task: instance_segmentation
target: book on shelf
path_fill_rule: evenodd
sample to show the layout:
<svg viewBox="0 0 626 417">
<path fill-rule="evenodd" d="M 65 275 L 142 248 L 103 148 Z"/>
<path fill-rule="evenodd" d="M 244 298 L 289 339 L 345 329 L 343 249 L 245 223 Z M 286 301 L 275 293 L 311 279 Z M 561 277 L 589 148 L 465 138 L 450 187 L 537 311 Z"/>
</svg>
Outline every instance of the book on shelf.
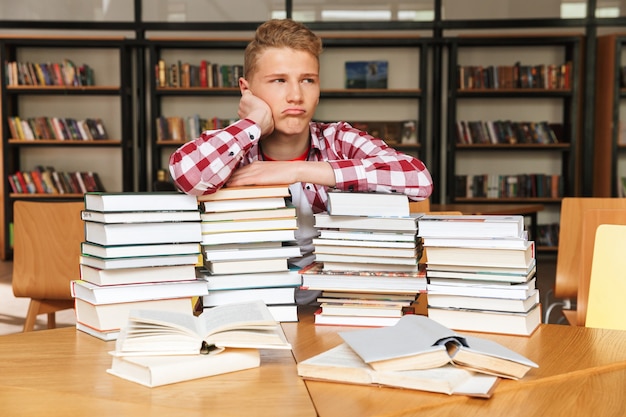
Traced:
<svg viewBox="0 0 626 417">
<path fill-rule="evenodd" d="M 104 258 L 82 254 L 79 259 L 80 264 L 86 265 L 95 268 L 108 270 L 113 269 L 149 267 L 157 268 L 163 266 L 187 265 L 186 264 L 194 265 L 198 263 L 199 258 L 198 254 L 163 255 L 153 256 L 128 257 L 112 258 Z"/>
<path fill-rule="evenodd" d="M 243 301 L 218 306 L 205 310 L 199 315 L 151 310 L 132 310 L 127 323 L 122 329 L 116 343 L 116 354 L 121 356 L 132 355 L 192 355 L 224 348 L 287 349 L 292 349 L 278 322 L 276 322 L 265 304 L 259 300 L 245 302 Z"/>
<path fill-rule="evenodd" d="M 75 298 L 75 303 L 76 321 L 84 325 L 101 332 L 106 332 L 117 331 L 127 323 L 130 311 L 134 309 L 142 309 L 168 311 L 187 313 L 192 313 L 193 309 L 192 297 L 184 297 L 180 298 L 170 298 L 154 300 L 144 300 L 132 302 L 104 304 L 93 304 L 81 299 Z"/>
<path fill-rule="evenodd" d="M 486 281 L 492 281 L 516 283 L 521 283 L 526 282 L 536 274 L 536 259 L 528 268 L 512 272 L 509 268 L 470 267 L 473 269 L 465 269 L 462 267 L 453 266 L 428 264 L 426 275 L 430 278 L 447 278 Z"/>
<path fill-rule="evenodd" d="M 115 223 L 115 224 L 91 222 L 84 222 L 85 234 L 86 241 L 102 245 L 160 244 L 163 243 L 178 243 L 201 242 L 202 238 L 200 222 L 170 222 L 148 223 Z"/>
<path fill-rule="evenodd" d="M 267 305 L 284 304 L 293 304 L 296 302 L 295 297 L 295 291 L 296 287 L 258 287 L 256 288 L 251 288 L 227 290 L 217 290 L 209 291 L 208 295 L 204 295 L 202 299 L 204 307 L 213 307 L 238 302 L 260 300 Z"/>
<path fill-rule="evenodd" d="M 83 264 L 79 264 L 80 276 L 81 280 L 100 286 L 114 286 L 128 284 L 153 283 L 161 282 L 182 281 L 193 281 L 196 277 L 196 266 L 192 264 L 187 264 L 155 267 L 154 266 L 114 269 L 104 269 L 96 268 Z"/>
<path fill-rule="evenodd" d="M 200 254 L 200 246 L 198 242 L 176 243 L 150 244 L 112 245 L 107 246 L 85 241 L 81 243 L 81 253 L 102 258 L 112 258 L 133 257 L 150 256 L 173 255 L 196 254 Z"/>
<path fill-rule="evenodd" d="M 100 212 L 88 210 L 83 210 L 81 213 L 82 220 L 87 221 L 103 223 L 140 223 L 163 222 L 169 222 L 200 221 L 200 214 L 198 210 L 176 211 L 145 211 L 123 212 Z"/>
<path fill-rule="evenodd" d="M 342 339 L 360 357 L 376 371 L 401 371 L 436 368 L 450 363 L 474 371 L 507 378 L 516 379 L 521 378 L 538 365 L 522 355 L 496 342 L 479 337 L 457 334 L 449 328 L 428 317 L 419 315 L 406 315 L 401 318 L 396 325 L 375 329 L 366 329 L 338 332 Z"/>
<path fill-rule="evenodd" d="M 539 291 L 534 289 L 527 299 L 514 299 L 494 298 L 480 297 L 430 293 L 427 298 L 429 307 L 436 308 L 453 308 L 475 310 L 489 310 L 494 311 L 524 313 L 530 311 L 534 306 L 540 302 Z"/>
<path fill-rule="evenodd" d="M 510 237 L 517 238 L 525 236 L 524 227 L 524 218 L 520 215 L 447 215 L 425 214 L 420 217 L 419 222 L 419 234 L 422 238 L 433 237 L 454 237 L 458 238 L 463 237 L 471 238 L 484 237 Z"/>
<path fill-rule="evenodd" d="M 381 216 L 406 217 L 410 214 L 408 197 L 404 194 L 396 193 L 358 192 L 352 192 L 333 189 L 328 191 L 328 214 L 333 215 L 366 216 Z"/>
<path fill-rule="evenodd" d="M 295 240 L 295 229 L 277 229 L 275 230 L 249 231 L 216 233 L 208 234 L 201 234 L 200 245 L 216 245 L 232 243 L 263 242 L 273 242 L 278 241 L 282 242 L 293 241 Z"/>
<path fill-rule="evenodd" d="M 314 226 L 318 228 L 345 229 L 350 229 L 376 231 L 410 232 L 417 233 L 418 229 L 418 221 L 424 214 L 412 213 L 408 216 L 404 217 L 363 216 L 335 215 L 331 215 L 326 212 L 314 213 Z"/>
<path fill-rule="evenodd" d="M 332 291 L 384 292 L 389 293 L 416 293 L 426 291 L 427 285 L 425 269 L 421 266 L 411 272 L 394 272 L 389 270 L 381 271 L 371 270 L 369 266 L 360 270 L 354 270 L 342 271 L 333 269 L 329 270 L 325 269 L 326 265 L 317 262 L 304 267 L 299 271 L 302 278 L 302 287 L 306 289 Z"/>
<path fill-rule="evenodd" d="M 298 228 L 296 216 L 289 218 L 264 219 L 242 220 L 238 220 L 205 222 L 201 222 L 201 229 L 203 234 L 246 231 L 278 230 L 285 229 L 294 229 Z"/>
<path fill-rule="evenodd" d="M 496 311 L 481 309 L 477 310 L 465 309 L 440 308 L 428 307 L 428 313 L 429 317 L 449 328 L 461 331 L 468 331 L 517 335 L 529 336 L 538 328 L 542 321 L 541 312 L 541 304 L 537 304 L 527 312 L 510 312 Z"/>
<path fill-rule="evenodd" d="M 352 315 L 332 315 L 323 313 L 321 308 L 314 313 L 314 323 L 318 325 L 345 326 L 374 327 L 392 326 L 399 321 L 400 317 L 390 316 L 376 316 L 372 315 L 368 316 Z"/>
<path fill-rule="evenodd" d="M 511 267 L 528 268 L 534 262 L 535 254 L 534 241 L 528 241 L 526 247 L 521 249 L 485 248 L 463 247 L 446 247 L 428 246 L 424 248 L 428 261 L 440 265 L 450 264 L 459 265 L 487 266 L 496 267 Z"/>
<path fill-rule="evenodd" d="M 280 208 L 274 208 L 254 210 L 227 211 L 225 212 L 204 212 L 200 213 L 200 220 L 204 222 L 208 222 L 232 220 L 244 220 L 269 219 L 295 217 L 296 215 L 296 211 L 294 206 L 287 206 Z"/>
<path fill-rule="evenodd" d="M 281 258 L 250 259 L 238 260 L 205 261 L 204 265 L 208 272 L 214 275 L 227 274 L 259 273 L 263 272 L 284 271 L 288 271 L 288 265 L 287 258 Z"/>
<path fill-rule="evenodd" d="M 286 197 L 290 196 L 289 185 L 285 184 L 280 185 L 263 185 L 249 186 L 223 187 L 214 193 L 202 195 L 197 197 L 199 202 L 246 199 L 250 199 L 274 197 Z"/>
<path fill-rule="evenodd" d="M 344 230 L 340 229 L 336 230 L 328 229 L 319 229 L 319 238 L 324 239 L 356 241 L 364 242 L 368 241 L 377 242 L 373 244 L 384 244 L 381 242 L 416 242 L 416 235 L 415 231 L 402 232 L 386 231 L 364 230 L 355 229 L 353 230 Z"/>
<path fill-rule="evenodd" d="M 370 61 L 345 61 L 345 88 L 350 89 L 387 89 L 388 73 L 388 61 L 384 60 L 374 60 Z"/>
<path fill-rule="evenodd" d="M 151 388 L 175 383 L 260 367 L 260 353 L 258 349 L 226 349 L 216 354 L 141 356 L 116 356 L 113 352 L 111 367 L 106 371 L 110 374 Z"/>
<path fill-rule="evenodd" d="M 394 120 L 378 121 L 346 120 L 352 127 L 365 132 L 374 137 L 382 139 L 391 146 L 398 145 L 418 145 L 417 130 L 418 120 L 406 120 L 398 121 Z"/>
<path fill-rule="evenodd" d="M 450 365 L 424 370 L 383 372 L 374 370 L 367 364 L 346 344 L 344 343 L 298 363 L 297 368 L 298 375 L 306 379 L 332 382 L 402 388 L 449 394 L 466 395 L 486 398 L 490 397 L 498 381 L 498 377 L 473 372 Z"/>
<path fill-rule="evenodd" d="M 205 261 L 217 261 L 238 260 L 242 261 L 246 260 L 276 258 L 289 258 L 301 256 L 301 251 L 299 246 L 293 245 L 282 245 L 282 242 L 251 242 L 257 246 L 243 244 L 239 245 L 226 244 L 224 245 L 202 245 L 202 253 Z"/>
<path fill-rule="evenodd" d="M 106 304 L 155 299 L 203 296 L 209 294 L 205 281 L 196 279 L 187 281 L 177 281 L 163 282 L 158 285 L 154 285 L 154 283 L 147 283 L 120 285 L 99 286 L 83 280 L 75 280 L 71 281 L 71 293 L 72 297 L 81 299 L 94 304 Z"/>
<path fill-rule="evenodd" d="M 426 291 L 430 294 L 438 294 L 459 295 L 492 298 L 517 299 L 527 299 L 536 288 L 536 278 L 534 277 L 524 283 L 513 283 L 490 281 L 482 281 L 444 278 L 429 278 Z"/>
<path fill-rule="evenodd" d="M 247 289 L 269 287 L 299 287 L 302 282 L 301 276 L 298 270 L 279 271 L 237 274 L 213 275 L 203 268 L 197 268 L 196 273 L 198 278 L 206 281 L 209 291 Z"/>
<path fill-rule="evenodd" d="M 122 212 L 145 211 L 174 211 L 181 210 L 198 211 L 198 205 L 196 196 L 184 194 L 177 192 L 137 192 L 107 193 L 90 192 L 85 194 L 84 198 L 85 204 L 85 210 L 104 212 Z"/>
</svg>

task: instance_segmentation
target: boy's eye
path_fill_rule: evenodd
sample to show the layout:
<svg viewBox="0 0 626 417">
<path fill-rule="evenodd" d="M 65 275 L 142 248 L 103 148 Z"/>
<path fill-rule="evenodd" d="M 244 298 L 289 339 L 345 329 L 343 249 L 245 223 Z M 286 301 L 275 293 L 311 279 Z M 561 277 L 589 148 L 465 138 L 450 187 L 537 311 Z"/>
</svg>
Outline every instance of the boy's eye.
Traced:
<svg viewBox="0 0 626 417">
<path fill-rule="evenodd" d="M 281 78 L 276 78 L 278 79 L 273 79 L 272 82 L 277 83 L 281 83 L 285 82 L 285 79 Z"/>
<path fill-rule="evenodd" d="M 316 82 L 315 79 L 311 78 L 307 78 L 302 81 L 305 83 L 309 83 L 314 84 Z"/>
</svg>

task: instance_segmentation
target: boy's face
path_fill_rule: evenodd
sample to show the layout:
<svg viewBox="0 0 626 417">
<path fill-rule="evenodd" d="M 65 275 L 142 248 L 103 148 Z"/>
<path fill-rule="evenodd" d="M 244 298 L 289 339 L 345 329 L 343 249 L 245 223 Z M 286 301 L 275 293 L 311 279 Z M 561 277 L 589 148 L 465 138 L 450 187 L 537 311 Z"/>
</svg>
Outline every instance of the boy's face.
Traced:
<svg viewBox="0 0 626 417">
<path fill-rule="evenodd" d="M 269 48 L 260 55 L 257 62 L 256 71 L 248 81 L 250 91 L 256 96 L 265 101 L 271 109 L 274 121 L 275 131 L 288 135 L 297 135 L 309 130 L 309 123 L 313 117 L 319 100 L 320 91 L 319 80 L 319 63 L 316 57 L 307 52 L 295 50 L 288 48 Z"/>
</svg>

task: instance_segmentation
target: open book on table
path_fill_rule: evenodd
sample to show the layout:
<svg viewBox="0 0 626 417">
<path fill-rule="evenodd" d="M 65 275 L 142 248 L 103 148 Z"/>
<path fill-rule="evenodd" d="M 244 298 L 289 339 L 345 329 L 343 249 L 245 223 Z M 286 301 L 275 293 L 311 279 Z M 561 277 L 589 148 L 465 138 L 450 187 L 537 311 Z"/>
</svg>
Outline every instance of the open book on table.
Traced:
<svg viewBox="0 0 626 417">
<path fill-rule="evenodd" d="M 115 356 L 137 355 L 178 355 L 183 354 L 214 353 L 224 348 L 291 349 L 279 323 L 275 321 L 269 309 L 261 300 L 256 301 L 226 304 L 207 309 L 199 316 L 182 313 L 151 310 L 134 310 L 130 312 L 128 324 L 122 328 L 116 343 Z"/>
<path fill-rule="evenodd" d="M 398 371 L 435 368 L 449 364 L 479 372 L 514 379 L 522 378 L 531 368 L 539 367 L 536 363 L 496 342 L 472 336 L 462 336 L 429 318 L 421 315 L 406 315 L 401 318 L 395 326 L 340 332 L 340 336 L 364 361 L 377 371 Z"/>
<path fill-rule="evenodd" d="M 364 385 L 383 386 L 418 390 L 448 394 L 455 394 L 489 398 L 500 378 L 496 376 L 477 373 L 449 364 L 431 369 L 401 371 L 377 371 L 364 362 L 347 344 L 343 343 L 327 351 L 298 363 L 297 367 L 298 375 L 306 379 Z"/>
</svg>

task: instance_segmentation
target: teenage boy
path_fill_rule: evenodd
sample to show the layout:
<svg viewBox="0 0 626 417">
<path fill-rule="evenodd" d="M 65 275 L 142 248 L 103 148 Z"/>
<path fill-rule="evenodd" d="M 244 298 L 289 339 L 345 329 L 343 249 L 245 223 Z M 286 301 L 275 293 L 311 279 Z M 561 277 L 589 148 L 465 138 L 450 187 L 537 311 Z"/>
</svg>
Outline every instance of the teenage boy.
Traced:
<svg viewBox="0 0 626 417">
<path fill-rule="evenodd" d="M 170 158 L 170 170 L 174 181 L 182 192 L 198 195 L 210 194 L 225 186 L 289 184 L 293 203 L 296 207 L 298 219 L 297 240 L 304 256 L 291 261 L 294 265 L 305 266 L 314 260 L 312 238 L 316 236 L 313 214 L 326 210 L 328 188 L 353 191 L 400 192 L 415 200 L 427 199 L 432 191 L 432 179 L 425 165 L 419 160 L 388 147 L 384 141 L 354 128 L 345 122 L 321 123 L 312 121 L 320 97 L 319 56 L 322 51 L 322 40 L 302 24 L 289 19 L 273 19 L 258 26 L 254 39 L 246 47 L 244 59 L 244 77 L 239 80 L 241 95 L 238 111 L 240 120 L 223 129 L 203 132 L 200 137 L 180 147 Z M 302 293 L 299 302 L 313 301 L 315 295 Z"/>
</svg>

